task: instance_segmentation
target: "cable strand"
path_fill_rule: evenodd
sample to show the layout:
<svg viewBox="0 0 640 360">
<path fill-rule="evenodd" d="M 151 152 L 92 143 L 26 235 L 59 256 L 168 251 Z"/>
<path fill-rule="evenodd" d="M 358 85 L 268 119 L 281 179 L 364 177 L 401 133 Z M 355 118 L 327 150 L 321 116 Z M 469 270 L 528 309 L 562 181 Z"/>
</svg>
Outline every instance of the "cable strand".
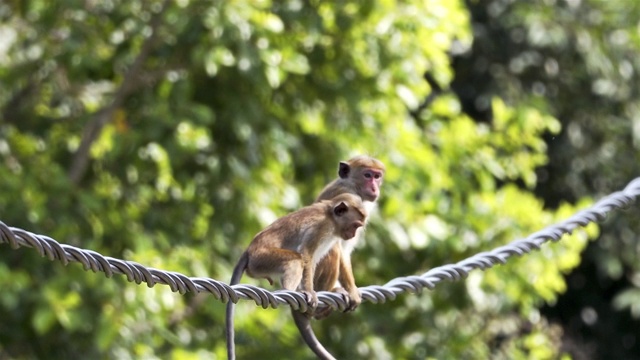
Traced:
<svg viewBox="0 0 640 360">
<path fill-rule="evenodd" d="M 190 293 L 208 292 L 215 298 L 224 303 L 230 301 L 236 303 L 240 300 L 253 300 L 257 306 L 277 308 L 282 305 L 289 306 L 296 310 L 306 311 L 307 303 L 305 295 L 299 292 L 284 290 L 271 291 L 248 284 L 229 285 L 216 279 L 197 277 L 190 277 L 180 273 L 151 268 L 135 262 L 104 256 L 97 252 L 59 243 L 48 236 L 35 234 L 19 228 L 8 226 L 0 220 L 0 243 L 8 244 L 12 250 L 22 247 L 33 248 L 42 256 L 52 261 L 57 260 L 66 265 L 72 262 L 81 263 L 85 271 L 102 272 L 109 279 L 115 274 L 125 275 L 128 281 L 139 285 L 144 282 L 150 288 L 158 284 L 168 285 L 173 292 Z M 441 281 L 456 281 L 465 279 L 470 271 L 489 269 L 496 265 L 505 264 L 513 255 L 522 256 L 540 248 L 542 244 L 550 241 L 557 242 L 564 235 L 593 222 L 603 221 L 611 211 L 628 207 L 640 194 L 640 177 L 630 182 L 623 190 L 605 196 L 589 208 L 579 211 L 567 219 L 532 234 L 528 238 L 514 240 L 510 243 L 485 252 L 478 253 L 457 263 L 436 267 L 420 275 L 402 276 L 391 280 L 383 285 L 372 285 L 359 288 L 363 299 L 376 304 L 393 300 L 401 293 L 421 293 L 425 288 L 432 291 Z M 328 306 L 336 310 L 345 309 L 348 305 L 343 295 L 322 291 L 317 293 L 320 306 Z"/>
</svg>

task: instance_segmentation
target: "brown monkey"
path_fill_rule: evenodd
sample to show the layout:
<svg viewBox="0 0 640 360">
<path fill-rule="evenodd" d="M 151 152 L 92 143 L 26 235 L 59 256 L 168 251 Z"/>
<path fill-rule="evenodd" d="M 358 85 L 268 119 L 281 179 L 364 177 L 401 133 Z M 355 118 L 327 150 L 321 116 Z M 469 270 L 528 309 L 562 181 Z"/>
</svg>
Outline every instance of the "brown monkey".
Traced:
<svg viewBox="0 0 640 360">
<path fill-rule="evenodd" d="M 353 239 L 359 228 L 363 226 L 367 216 L 367 212 L 360 198 L 350 194 L 341 194 L 329 200 L 324 200 L 303 208 L 279 219 L 257 234 L 239 260 L 233 271 L 230 285 L 237 284 L 245 271 L 250 276 L 256 278 L 266 278 L 272 285 L 274 278 L 279 278 L 283 289 L 290 290 L 300 289 L 307 297 L 309 305 L 313 311 L 318 303 L 317 295 L 313 288 L 314 273 L 316 265 L 339 240 Z M 228 359 L 235 359 L 233 316 L 235 306 L 234 302 L 227 302 L 226 326 Z"/>
<path fill-rule="evenodd" d="M 326 186 L 315 201 L 321 201 L 338 195 L 347 193 L 360 196 L 363 201 L 368 213 L 373 209 L 380 194 L 380 187 L 383 181 L 385 170 L 384 164 L 375 158 L 364 156 L 357 156 L 345 162 L 340 162 L 338 172 L 339 177 Z M 361 302 L 361 297 L 354 280 L 350 256 L 356 244 L 363 236 L 363 230 L 359 230 L 353 240 L 347 241 L 342 240 L 335 244 L 328 253 L 316 266 L 314 281 L 314 291 L 335 291 L 345 294 L 349 300 L 347 311 L 353 311 Z M 310 325 L 310 315 L 292 310 L 292 316 L 304 340 L 320 359 L 334 359 L 332 355 L 323 347 L 317 339 Z M 316 319 L 324 318 L 330 314 L 332 308 L 328 307 L 315 314 Z"/>
</svg>

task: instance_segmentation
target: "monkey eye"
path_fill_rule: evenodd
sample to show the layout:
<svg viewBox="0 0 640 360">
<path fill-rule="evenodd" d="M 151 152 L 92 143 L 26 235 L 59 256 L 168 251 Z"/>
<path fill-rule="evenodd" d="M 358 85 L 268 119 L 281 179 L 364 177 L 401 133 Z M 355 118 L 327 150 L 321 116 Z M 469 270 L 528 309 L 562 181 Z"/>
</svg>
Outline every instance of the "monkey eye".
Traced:
<svg viewBox="0 0 640 360">
<path fill-rule="evenodd" d="M 364 172 L 364 177 L 368 179 L 372 178 L 372 177 L 377 180 L 378 179 L 380 179 L 382 175 L 378 173 L 376 173 L 366 172 L 365 174 Z"/>
</svg>

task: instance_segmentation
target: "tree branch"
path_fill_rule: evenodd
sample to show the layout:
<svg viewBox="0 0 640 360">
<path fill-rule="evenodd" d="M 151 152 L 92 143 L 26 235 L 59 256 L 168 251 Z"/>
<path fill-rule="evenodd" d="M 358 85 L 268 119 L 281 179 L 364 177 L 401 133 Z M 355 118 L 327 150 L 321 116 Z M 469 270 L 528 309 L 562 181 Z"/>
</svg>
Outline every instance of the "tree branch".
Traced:
<svg viewBox="0 0 640 360">
<path fill-rule="evenodd" d="M 429 72 L 425 72 L 424 78 L 430 86 L 432 90 L 429 94 L 417 108 L 413 110 L 410 110 L 410 115 L 419 123 L 419 117 L 422 111 L 428 107 L 438 96 L 444 92 L 444 89 L 439 85 L 435 79 Z"/>
<path fill-rule="evenodd" d="M 97 111 L 84 129 L 82 139 L 78 148 L 73 157 L 72 163 L 68 173 L 70 179 L 73 184 L 77 185 L 85 175 L 90 159 L 90 150 L 92 145 L 98 137 L 104 127 L 113 117 L 114 112 L 121 107 L 127 96 L 131 94 L 136 87 L 136 80 L 138 79 L 144 63 L 155 45 L 158 35 L 158 29 L 161 24 L 162 16 L 169 4 L 169 0 L 165 0 L 160 11 L 156 12 L 150 22 L 151 30 L 151 35 L 143 42 L 140 52 L 129 69 L 125 73 L 122 83 L 115 93 L 111 103 Z"/>
</svg>

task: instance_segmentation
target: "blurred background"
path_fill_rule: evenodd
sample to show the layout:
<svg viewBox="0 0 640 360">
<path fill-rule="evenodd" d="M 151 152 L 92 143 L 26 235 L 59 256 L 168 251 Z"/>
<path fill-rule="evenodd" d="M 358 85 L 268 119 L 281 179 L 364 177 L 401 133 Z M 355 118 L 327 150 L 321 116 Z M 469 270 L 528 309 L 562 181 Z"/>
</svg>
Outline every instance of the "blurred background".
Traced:
<svg viewBox="0 0 640 360">
<path fill-rule="evenodd" d="M 379 207 L 367 228 L 366 241 L 352 256 L 358 285 L 383 284 L 396 277 L 421 273 L 512 241 L 563 219 L 640 175 L 640 2 L 619 0 L 346 1 L 64 0 L 8 0 L 0 3 L 0 221 L 76 246 L 166 270 L 228 281 L 234 263 L 256 232 L 280 216 L 312 202 L 324 185 L 336 176 L 338 162 L 360 153 L 375 156 L 388 166 Z M 636 205 L 531 254 L 418 295 L 406 294 L 383 304 L 364 303 L 355 313 L 337 314 L 314 324 L 318 337 L 336 357 L 346 359 L 560 359 L 640 359 L 640 207 Z M 40 257 L 35 250 L 0 248 L 0 359 L 70 358 L 119 359 L 225 359 L 224 304 L 206 294 L 173 294 L 167 286 L 138 286 L 117 275 L 112 279 Z M 287 308 L 264 310 L 245 300 L 236 312 L 238 358 L 313 359 L 298 335 Z M 244 281 L 269 287 L 245 277 Z"/>
</svg>

